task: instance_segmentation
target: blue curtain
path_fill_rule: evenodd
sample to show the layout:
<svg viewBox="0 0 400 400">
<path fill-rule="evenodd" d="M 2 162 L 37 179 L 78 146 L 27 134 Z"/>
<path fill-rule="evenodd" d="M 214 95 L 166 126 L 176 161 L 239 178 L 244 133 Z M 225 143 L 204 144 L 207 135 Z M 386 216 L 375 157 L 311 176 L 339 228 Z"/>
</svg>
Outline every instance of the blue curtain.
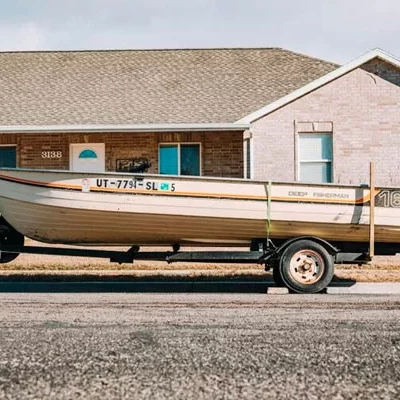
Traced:
<svg viewBox="0 0 400 400">
<path fill-rule="evenodd" d="M 200 176 L 200 148 L 198 144 L 181 144 L 181 174 L 183 175 Z"/>
</svg>

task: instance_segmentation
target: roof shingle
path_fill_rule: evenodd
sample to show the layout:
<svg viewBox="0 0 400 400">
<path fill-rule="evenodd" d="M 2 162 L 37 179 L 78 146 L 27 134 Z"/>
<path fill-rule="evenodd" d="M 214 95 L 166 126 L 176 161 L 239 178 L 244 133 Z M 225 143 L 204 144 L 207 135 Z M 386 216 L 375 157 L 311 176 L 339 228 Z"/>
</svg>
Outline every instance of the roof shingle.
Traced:
<svg viewBox="0 0 400 400">
<path fill-rule="evenodd" d="M 90 124 L 223 123 L 233 122 L 322 76 L 338 67 L 338 65 L 277 48 L 259 49 L 208 49 L 186 50 L 132 50 L 25 52 L 0 53 L 0 125 L 57 125 Z"/>
</svg>

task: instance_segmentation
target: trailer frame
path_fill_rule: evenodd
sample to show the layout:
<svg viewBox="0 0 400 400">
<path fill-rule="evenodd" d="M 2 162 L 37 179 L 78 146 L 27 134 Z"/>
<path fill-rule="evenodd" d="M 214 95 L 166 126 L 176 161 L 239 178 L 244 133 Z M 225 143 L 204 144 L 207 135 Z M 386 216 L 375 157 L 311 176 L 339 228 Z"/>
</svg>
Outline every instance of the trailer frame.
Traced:
<svg viewBox="0 0 400 400">
<path fill-rule="evenodd" d="M 78 257 L 105 258 L 117 263 L 134 263 L 134 261 L 164 261 L 168 263 L 181 262 L 212 263 L 255 264 L 264 265 L 266 270 L 273 269 L 273 276 L 276 284 L 287 286 L 291 291 L 299 293 L 317 293 L 325 289 L 333 277 L 335 263 L 344 263 L 362 264 L 370 262 L 369 243 L 361 242 L 328 241 L 315 236 L 300 236 L 287 239 L 278 239 L 274 240 L 262 238 L 252 239 L 249 250 L 229 250 L 181 251 L 179 244 L 172 244 L 172 251 L 141 251 L 139 246 L 133 245 L 127 251 L 95 249 L 91 248 L 42 246 L 26 246 L 22 243 L 12 244 L 0 238 L 0 263 L 10 262 L 19 254 L 33 254 Z M 400 252 L 400 244 L 375 242 L 375 255 L 393 255 Z M 317 276 L 318 269 L 323 270 L 324 275 L 319 282 L 313 275 Z M 293 276 L 298 276 L 294 280 Z"/>
</svg>

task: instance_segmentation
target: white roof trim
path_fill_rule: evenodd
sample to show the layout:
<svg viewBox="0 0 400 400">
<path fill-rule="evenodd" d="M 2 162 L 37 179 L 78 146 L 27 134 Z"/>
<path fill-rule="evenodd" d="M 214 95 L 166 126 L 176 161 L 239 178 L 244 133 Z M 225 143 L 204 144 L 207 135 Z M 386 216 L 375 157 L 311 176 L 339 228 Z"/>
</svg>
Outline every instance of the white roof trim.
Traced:
<svg viewBox="0 0 400 400">
<path fill-rule="evenodd" d="M 113 125 L 49 125 L 37 126 L 33 125 L 7 126 L 0 126 L 0 133 L 79 133 L 124 132 L 132 133 L 133 132 L 168 132 L 199 131 L 242 131 L 249 129 L 250 125 L 246 123 L 204 123 L 202 124 L 129 124 L 123 125 L 119 124 Z"/>
<path fill-rule="evenodd" d="M 295 91 L 260 109 L 248 115 L 237 121 L 239 124 L 245 123 L 249 124 L 262 117 L 301 97 L 322 86 L 342 76 L 368 62 L 375 58 L 378 58 L 400 68 L 400 61 L 393 56 L 379 49 L 374 49 L 346 64 L 316 80 Z"/>
</svg>

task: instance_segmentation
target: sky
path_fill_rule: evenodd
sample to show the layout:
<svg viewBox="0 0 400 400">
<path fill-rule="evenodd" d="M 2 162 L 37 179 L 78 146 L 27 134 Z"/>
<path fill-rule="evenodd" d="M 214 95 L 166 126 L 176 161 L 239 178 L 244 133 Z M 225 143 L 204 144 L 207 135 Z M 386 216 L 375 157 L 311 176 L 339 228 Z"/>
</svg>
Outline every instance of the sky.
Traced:
<svg viewBox="0 0 400 400">
<path fill-rule="evenodd" d="M 0 51 L 56 50 L 122 49 L 208 48 L 231 47 L 280 47 L 326 60 L 343 64 L 377 47 L 400 59 L 400 0 L 200 0 L 0 0 Z"/>
</svg>

